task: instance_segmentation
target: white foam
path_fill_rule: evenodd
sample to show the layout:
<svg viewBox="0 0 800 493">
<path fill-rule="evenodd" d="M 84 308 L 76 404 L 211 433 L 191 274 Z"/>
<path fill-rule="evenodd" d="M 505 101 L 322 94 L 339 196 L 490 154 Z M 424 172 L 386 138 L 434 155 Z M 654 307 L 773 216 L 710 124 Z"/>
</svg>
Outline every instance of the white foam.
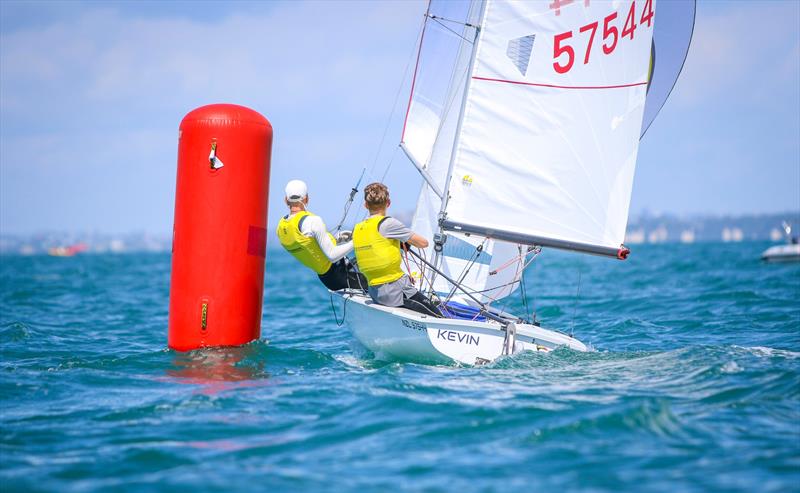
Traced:
<svg viewBox="0 0 800 493">
<path fill-rule="evenodd" d="M 800 352 L 779 349 L 760 346 L 754 347 L 745 347 L 741 348 L 748 351 L 757 356 L 774 357 L 774 356 L 781 357 L 789 358 L 793 359 L 800 358 Z"/>
<path fill-rule="evenodd" d="M 721 369 L 722 373 L 738 373 L 740 372 L 744 369 L 738 365 L 735 361 L 729 361 L 723 365 Z"/>
</svg>

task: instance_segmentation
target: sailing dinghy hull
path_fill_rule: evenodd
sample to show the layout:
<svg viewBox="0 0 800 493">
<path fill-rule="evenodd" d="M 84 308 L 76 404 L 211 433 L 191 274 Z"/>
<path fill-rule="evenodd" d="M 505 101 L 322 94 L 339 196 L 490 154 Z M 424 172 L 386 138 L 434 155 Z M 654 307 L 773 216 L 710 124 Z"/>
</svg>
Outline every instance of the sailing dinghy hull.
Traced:
<svg viewBox="0 0 800 493">
<path fill-rule="evenodd" d="M 456 362 L 472 365 L 488 363 L 505 354 L 504 347 L 507 341 L 506 332 L 497 322 L 434 318 L 400 307 L 388 307 L 376 304 L 368 297 L 362 294 L 337 292 L 345 306 L 345 322 L 359 342 L 381 359 L 385 359 L 438 364 L 444 364 Z M 568 335 L 527 324 L 516 324 L 516 334 L 511 354 L 527 351 L 548 351 L 563 346 L 579 351 L 588 350 L 584 344 Z"/>
</svg>

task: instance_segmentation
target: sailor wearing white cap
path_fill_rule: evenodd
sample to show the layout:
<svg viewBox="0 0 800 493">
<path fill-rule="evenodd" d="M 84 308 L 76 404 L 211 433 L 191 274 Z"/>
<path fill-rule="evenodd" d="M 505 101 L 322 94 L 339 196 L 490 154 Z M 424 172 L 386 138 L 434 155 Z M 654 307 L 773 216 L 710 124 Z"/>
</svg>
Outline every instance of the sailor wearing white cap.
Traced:
<svg viewBox="0 0 800 493">
<path fill-rule="evenodd" d="M 347 232 L 340 233 L 340 241 L 347 241 L 338 245 L 335 239 L 327 230 L 325 223 L 320 217 L 309 212 L 306 208 L 309 202 L 307 185 L 302 180 L 290 180 L 285 187 L 285 200 L 290 212 L 280 220 L 277 229 L 277 234 L 282 246 L 299 261 L 316 272 L 324 285 L 331 290 L 338 290 L 347 288 L 366 289 L 367 283 L 363 275 L 355 271 L 352 265 L 347 260 L 346 255 L 353 250 L 352 235 Z"/>
</svg>

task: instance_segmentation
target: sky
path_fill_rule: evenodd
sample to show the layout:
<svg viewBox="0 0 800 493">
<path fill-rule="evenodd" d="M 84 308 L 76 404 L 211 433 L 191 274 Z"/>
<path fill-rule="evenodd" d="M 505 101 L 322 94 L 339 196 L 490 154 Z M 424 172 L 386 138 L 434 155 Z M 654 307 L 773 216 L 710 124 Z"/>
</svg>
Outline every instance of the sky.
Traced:
<svg viewBox="0 0 800 493">
<path fill-rule="evenodd" d="M 412 211 L 421 181 L 414 169 L 397 150 L 415 45 L 425 7 L 423 1 L 293 2 L 20 2 L 0 1 L 0 233 L 29 233 L 53 230 L 167 234 L 172 230 L 178 127 L 183 116 L 196 107 L 220 101 L 245 105 L 268 117 L 274 129 L 269 208 L 270 228 L 283 212 L 283 185 L 298 177 L 309 184 L 311 208 L 333 226 L 339 219 L 345 199 L 364 166 L 369 169 L 365 181 L 381 180 L 385 171 L 395 211 Z M 800 210 L 800 1 L 784 0 L 752 2 L 705 1 L 698 4 L 694 39 L 684 71 L 667 103 L 641 142 L 630 214 L 643 212 L 679 214 L 746 214 Z"/>
</svg>

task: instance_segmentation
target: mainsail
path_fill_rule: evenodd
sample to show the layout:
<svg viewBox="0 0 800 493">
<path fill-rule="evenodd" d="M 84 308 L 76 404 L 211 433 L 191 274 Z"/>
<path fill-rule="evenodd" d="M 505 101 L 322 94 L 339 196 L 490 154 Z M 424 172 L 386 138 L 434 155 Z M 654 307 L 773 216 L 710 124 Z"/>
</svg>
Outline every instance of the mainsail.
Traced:
<svg viewBox="0 0 800 493">
<path fill-rule="evenodd" d="M 426 255 L 437 258 L 442 271 L 491 301 L 511 293 L 516 286 L 529 245 L 547 246 L 610 256 L 624 256 L 623 245 L 639 139 L 666 99 L 681 68 L 691 34 L 672 27 L 655 32 L 656 1 L 551 0 L 531 1 L 486 0 L 482 2 L 430 2 L 401 145 L 425 178 L 411 227 L 429 239 L 444 231 L 448 235 L 438 256 L 429 248 Z M 685 27 L 687 18 L 693 21 L 695 3 L 682 1 L 664 8 L 674 23 Z M 432 290 L 440 293 L 452 290 L 448 283 L 434 277 Z M 502 269 L 516 258 L 516 267 Z"/>
<path fill-rule="evenodd" d="M 549 2 L 509 2 L 488 0 L 486 4 L 465 103 L 461 129 L 454 151 L 444 227 L 508 240 L 616 256 L 623 244 L 647 87 L 655 2 L 560 2 L 557 9 Z M 507 55 L 509 44 L 520 37 L 535 35 L 528 68 L 523 74 L 513 58 Z"/>
</svg>

